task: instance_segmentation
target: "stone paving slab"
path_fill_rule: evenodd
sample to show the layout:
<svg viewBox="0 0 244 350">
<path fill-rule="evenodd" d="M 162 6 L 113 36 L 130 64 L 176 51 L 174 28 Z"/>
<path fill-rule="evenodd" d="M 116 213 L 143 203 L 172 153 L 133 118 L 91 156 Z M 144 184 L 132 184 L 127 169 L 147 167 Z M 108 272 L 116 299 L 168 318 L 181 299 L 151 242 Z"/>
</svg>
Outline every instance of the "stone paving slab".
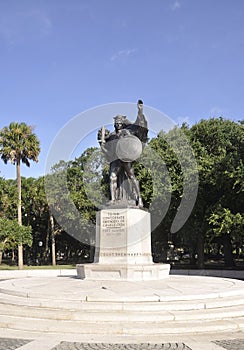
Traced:
<svg viewBox="0 0 244 350">
<path fill-rule="evenodd" d="M 17 349 L 26 344 L 32 341 L 30 340 L 23 339 L 9 338 L 0 338 L 0 350 L 13 350 Z"/>
<path fill-rule="evenodd" d="M 228 333 L 226 337 L 218 338 L 222 340 L 215 340 L 215 338 L 206 340 L 206 335 L 203 339 L 201 336 L 193 336 L 183 340 L 179 333 L 178 338 L 173 341 L 169 340 L 155 340 L 155 344 L 154 342 L 149 343 L 145 340 L 140 342 L 134 341 L 131 338 L 131 341 L 119 339 L 113 342 L 112 338 L 110 343 L 102 340 L 92 341 L 80 339 L 76 339 L 76 341 L 69 339 L 65 339 L 55 337 L 50 339 L 44 336 L 36 340 L 22 339 L 15 337 L 12 338 L 8 337 L 0 337 L 0 350 L 57 350 L 154 350 L 229 350 L 244 350 L 244 339 L 243 334 L 239 334 L 239 338 L 228 338 Z"/>
<path fill-rule="evenodd" d="M 53 350 L 191 350 L 190 348 L 183 343 L 176 343 L 154 344 L 149 344 L 145 343 L 137 344 L 120 344 L 98 343 L 89 344 L 91 343 L 66 342 L 61 342 L 61 343 L 52 349 Z"/>
<path fill-rule="evenodd" d="M 220 346 L 225 349 L 230 350 L 244 350 L 244 339 L 232 339 L 230 340 L 226 340 L 216 341 L 212 342 Z"/>
</svg>

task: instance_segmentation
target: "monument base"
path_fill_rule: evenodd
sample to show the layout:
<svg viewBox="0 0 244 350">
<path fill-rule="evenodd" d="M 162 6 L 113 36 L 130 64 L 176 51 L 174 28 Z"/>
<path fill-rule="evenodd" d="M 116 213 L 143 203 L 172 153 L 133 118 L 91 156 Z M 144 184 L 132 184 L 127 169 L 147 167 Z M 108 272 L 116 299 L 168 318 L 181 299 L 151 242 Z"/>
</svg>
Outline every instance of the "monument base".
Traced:
<svg viewBox="0 0 244 350">
<path fill-rule="evenodd" d="M 95 280 L 115 280 L 136 281 L 159 280 L 169 277 L 170 264 L 142 264 L 128 265 L 122 264 L 110 265 L 95 263 L 90 264 L 80 264 L 76 265 L 77 273 L 77 277 L 82 279 Z"/>
<path fill-rule="evenodd" d="M 170 264 L 157 264 L 153 263 L 151 251 L 151 230 L 150 213 L 144 210 L 133 208 L 116 208 L 102 210 L 97 213 L 96 224 L 96 248 L 95 252 L 94 263 L 77 265 L 77 276 L 82 279 L 97 280 L 130 280 L 137 281 L 156 280 L 163 279 L 169 276 Z"/>
</svg>

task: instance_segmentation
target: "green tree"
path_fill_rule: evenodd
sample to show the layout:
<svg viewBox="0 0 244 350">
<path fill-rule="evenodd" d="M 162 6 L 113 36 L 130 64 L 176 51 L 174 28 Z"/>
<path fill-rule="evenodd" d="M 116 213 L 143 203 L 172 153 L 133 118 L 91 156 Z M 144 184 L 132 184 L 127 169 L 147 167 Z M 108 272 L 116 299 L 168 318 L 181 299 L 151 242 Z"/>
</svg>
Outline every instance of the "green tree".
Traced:
<svg viewBox="0 0 244 350">
<path fill-rule="evenodd" d="M 97 208 L 102 204 L 103 198 L 101 191 L 101 171 L 99 163 L 100 156 L 95 148 L 89 148 L 82 155 L 73 161 L 67 162 L 61 161 L 53 167 L 51 173 L 45 176 L 45 187 L 51 212 L 55 220 L 50 222 L 50 227 L 53 227 L 52 231 L 59 234 L 64 238 L 63 232 L 68 233 L 70 237 L 65 236 L 65 241 L 71 237 L 69 244 L 72 245 L 72 239 L 76 241 L 75 245 L 87 255 L 87 251 L 90 250 L 89 253 L 90 260 L 92 260 L 94 250 L 96 213 Z"/>
<path fill-rule="evenodd" d="M 20 170 L 21 162 L 27 166 L 31 166 L 29 160 L 37 162 L 40 151 L 40 145 L 39 141 L 37 137 L 33 132 L 33 128 L 25 123 L 12 122 L 8 127 L 4 127 L 0 132 L 0 152 L 2 160 L 6 163 L 9 161 L 16 166 L 16 173 L 18 196 L 18 201 L 17 205 L 18 213 L 18 223 L 21 227 L 22 223 L 21 200 L 21 175 Z M 23 246 L 21 241 L 19 241 L 18 250 L 18 263 L 19 269 L 23 269 Z"/>
<path fill-rule="evenodd" d="M 13 180 L 7 180 L 3 178 L 0 178 L 0 199 L 1 197 L 0 206 L 0 217 L 6 217 L 10 219 L 11 219 L 17 216 L 17 199 L 16 186 L 16 182 Z"/>
<path fill-rule="evenodd" d="M 191 133 L 190 138 L 194 149 L 198 164 L 199 176 L 199 188 L 197 200 L 195 207 L 195 223 L 199 228 L 198 234 L 199 250 L 198 254 L 202 259 L 203 255 L 204 242 L 211 242 L 216 236 L 216 221 L 214 225 L 212 221 L 214 212 L 218 216 L 221 221 L 225 212 L 229 212 L 234 216 L 237 214 L 243 215 L 244 200 L 242 183 L 243 175 L 241 168 L 243 171 L 244 141 L 244 130 L 242 124 L 220 118 L 211 118 L 208 120 L 202 120 L 191 128 Z M 230 230 L 229 236 L 224 236 L 226 239 L 223 243 L 225 251 L 225 261 L 226 265 L 233 266 L 233 260 L 231 256 L 232 245 L 228 243 L 235 239 L 236 231 Z"/>
<path fill-rule="evenodd" d="M 32 242 L 31 227 L 29 226 L 19 225 L 18 221 L 16 220 L 12 220 L 5 218 L 0 218 L 0 265 L 2 261 L 2 256 L 3 252 L 10 249 L 14 249 L 20 244 L 26 244 L 30 246 L 31 246 Z"/>
<path fill-rule="evenodd" d="M 180 229 L 191 212 L 197 191 L 198 176 L 197 175 L 197 165 L 189 141 L 186 136 L 189 131 L 188 127 L 185 125 L 181 128 L 176 127 L 166 133 L 167 132 L 160 132 L 157 138 L 152 139 L 150 142 L 150 146 L 162 160 L 165 164 L 164 177 L 158 176 L 157 182 L 159 181 L 155 195 L 160 196 L 160 193 L 163 193 L 165 198 L 157 205 L 167 209 L 167 211 L 161 219 L 162 221 L 153 233 L 153 240 L 154 244 L 153 248 L 158 248 L 155 250 L 163 250 L 167 249 L 169 241 L 176 237 L 175 233 Z"/>
<path fill-rule="evenodd" d="M 179 208 L 182 203 L 182 197 L 186 188 L 191 192 L 192 181 L 198 172 L 199 183 L 196 201 L 190 216 L 185 224 L 171 236 L 176 243 L 182 246 L 188 246 L 193 260 L 198 255 L 198 266 L 202 268 L 204 263 L 204 244 L 210 244 L 217 234 L 220 235 L 220 228 L 217 224 L 216 214 L 220 221 L 223 220 L 223 214 L 230 211 L 232 222 L 229 236 L 231 243 L 241 241 L 237 236 L 242 237 L 240 225 L 234 224 L 239 217 L 243 216 L 244 200 L 243 191 L 244 157 L 244 139 L 243 124 L 220 118 L 211 118 L 207 120 L 202 120 L 190 128 L 184 124 L 179 130 L 184 133 L 194 153 L 197 167 L 188 167 L 191 161 L 188 157 L 189 153 L 183 138 L 177 136 L 177 128 L 165 133 L 160 133 L 157 138 L 151 140 L 150 145 L 164 161 L 169 172 L 171 184 L 171 200 L 167 214 L 157 229 L 156 236 L 156 241 L 162 240 L 165 232 L 164 240 L 169 236 L 170 228 Z M 231 264 L 230 253 L 228 255 L 227 249 L 231 250 L 231 245 L 224 242 L 226 265 Z"/>
<path fill-rule="evenodd" d="M 42 253 L 42 260 L 45 262 L 49 262 L 49 253 L 50 249 L 49 244 L 50 243 L 49 210 L 44 189 L 44 177 L 34 178 L 26 178 L 22 177 L 22 218 L 23 224 L 27 225 L 31 225 L 33 234 L 33 245 L 31 249 L 27 247 L 25 255 L 29 262 L 31 261 L 35 261 L 37 257 L 38 251 L 40 251 L 39 245 L 41 241 L 43 245 L 41 249 Z"/>
<path fill-rule="evenodd" d="M 210 225 L 211 230 L 214 234 L 214 241 L 218 243 L 223 246 L 223 250 L 225 259 L 225 264 L 228 266 L 234 266 L 234 260 L 232 252 L 232 243 L 235 242 L 238 246 L 242 245 L 243 237 L 244 220 L 244 216 L 239 212 L 234 214 L 229 208 L 224 208 L 220 203 L 211 214 L 208 218 L 208 221 Z"/>
</svg>

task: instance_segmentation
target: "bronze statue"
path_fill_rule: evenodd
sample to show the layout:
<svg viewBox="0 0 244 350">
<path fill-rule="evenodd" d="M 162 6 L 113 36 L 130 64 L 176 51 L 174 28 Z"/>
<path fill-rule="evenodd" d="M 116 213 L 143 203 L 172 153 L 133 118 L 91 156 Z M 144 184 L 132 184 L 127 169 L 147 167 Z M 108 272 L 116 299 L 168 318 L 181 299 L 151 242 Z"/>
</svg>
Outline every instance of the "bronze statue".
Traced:
<svg viewBox="0 0 244 350">
<path fill-rule="evenodd" d="M 126 116 L 118 115 L 114 117 L 114 132 L 110 132 L 103 126 L 98 133 L 98 141 L 102 150 L 110 164 L 110 184 L 111 204 L 118 204 L 130 206 L 143 207 L 143 204 L 140 192 L 139 184 L 135 177 L 133 167 L 133 162 L 139 158 L 148 139 L 148 128 L 146 119 L 143 113 L 143 102 L 139 99 L 137 105 L 138 109 L 137 120 L 133 123 L 128 120 Z"/>
</svg>

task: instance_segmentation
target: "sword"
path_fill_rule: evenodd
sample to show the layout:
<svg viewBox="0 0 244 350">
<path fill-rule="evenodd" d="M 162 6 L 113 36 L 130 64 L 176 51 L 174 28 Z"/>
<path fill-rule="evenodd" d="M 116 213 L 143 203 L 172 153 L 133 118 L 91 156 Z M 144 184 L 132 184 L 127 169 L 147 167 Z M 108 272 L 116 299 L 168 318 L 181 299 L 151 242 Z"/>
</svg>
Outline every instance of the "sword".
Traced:
<svg viewBox="0 0 244 350">
<path fill-rule="evenodd" d="M 101 133 L 101 140 L 100 140 L 102 144 L 105 144 L 106 143 L 105 138 L 105 129 L 106 131 L 105 126 L 102 126 Z"/>
</svg>

